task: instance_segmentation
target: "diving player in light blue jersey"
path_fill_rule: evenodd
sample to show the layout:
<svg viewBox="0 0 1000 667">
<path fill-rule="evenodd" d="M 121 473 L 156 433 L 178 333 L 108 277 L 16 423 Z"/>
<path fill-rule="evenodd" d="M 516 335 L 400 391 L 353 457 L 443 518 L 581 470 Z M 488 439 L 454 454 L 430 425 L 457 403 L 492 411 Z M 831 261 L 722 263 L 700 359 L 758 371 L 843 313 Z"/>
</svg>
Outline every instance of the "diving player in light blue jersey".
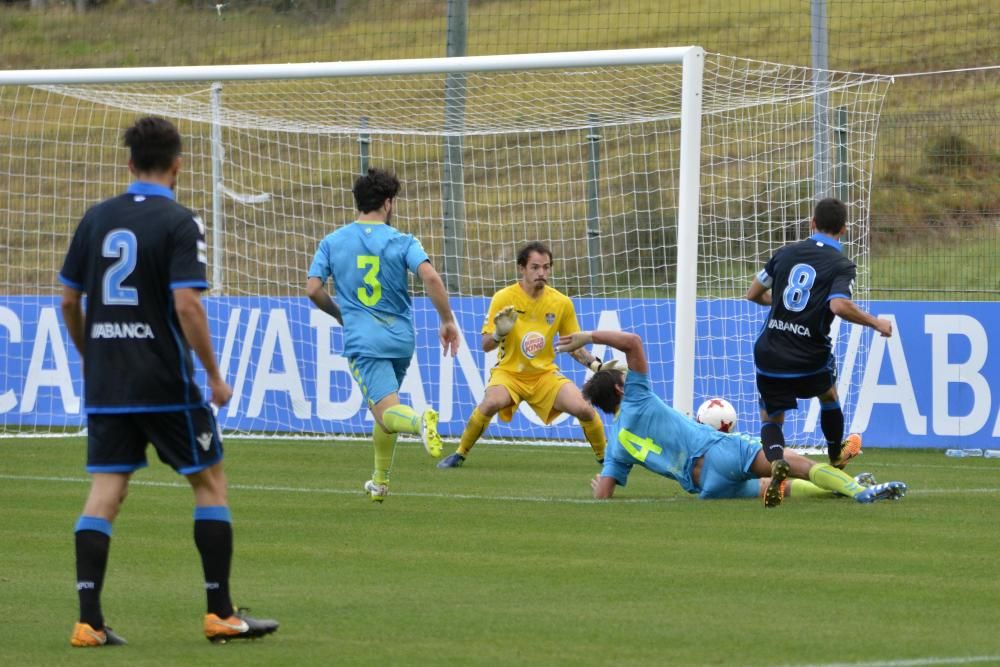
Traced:
<svg viewBox="0 0 1000 667">
<path fill-rule="evenodd" d="M 437 412 L 429 408 L 419 415 L 409 406 L 400 403 L 398 392 L 413 355 L 415 343 L 407 272 L 419 275 L 440 318 L 439 334 L 445 352 L 454 356 L 458 349 L 459 333 L 443 282 L 417 238 L 389 226 L 400 183 L 392 173 L 381 169 L 369 169 L 355 180 L 353 192 L 359 215 L 357 220 L 326 236 L 320 243 L 308 273 L 307 294 L 314 304 L 342 324 L 345 331 L 344 354 L 373 414 L 374 474 L 363 487 L 373 501 L 382 502 L 388 493 L 389 472 L 398 433 L 420 434 L 427 452 L 437 459 L 441 454 L 442 441 L 437 431 Z M 333 279 L 336 301 L 325 291 L 326 281 Z"/>
<path fill-rule="evenodd" d="M 694 421 L 666 404 L 652 392 L 642 341 L 636 334 L 610 331 L 594 331 L 562 336 L 557 343 L 558 352 L 569 352 L 592 343 L 608 345 L 626 353 L 628 376 L 618 370 L 600 370 L 584 385 L 583 396 L 598 408 L 615 415 L 605 454 L 604 468 L 592 483 L 595 499 L 610 499 L 618 485 L 625 486 L 629 473 L 636 464 L 677 482 L 688 492 L 705 499 L 755 497 L 760 496 L 760 479 L 769 477 L 771 469 L 759 443 L 742 434 L 725 434 Z M 791 477 L 808 481 L 829 493 L 851 497 L 862 503 L 901 498 L 908 489 L 903 482 L 892 482 L 864 487 L 841 470 L 786 451 Z"/>
</svg>

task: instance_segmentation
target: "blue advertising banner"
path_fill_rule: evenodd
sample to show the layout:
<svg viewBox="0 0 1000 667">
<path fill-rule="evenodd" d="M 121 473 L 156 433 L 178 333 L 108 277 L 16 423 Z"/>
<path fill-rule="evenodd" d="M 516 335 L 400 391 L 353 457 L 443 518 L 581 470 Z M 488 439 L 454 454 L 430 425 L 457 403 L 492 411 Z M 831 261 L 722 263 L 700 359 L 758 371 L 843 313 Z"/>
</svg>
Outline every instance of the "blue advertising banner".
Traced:
<svg viewBox="0 0 1000 667">
<path fill-rule="evenodd" d="M 845 325 L 835 328 L 841 392 L 850 431 L 863 432 L 866 446 L 905 447 L 996 447 L 1000 431 L 1000 344 L 987 336 L 1000 325 L 1000 304 L 983 302 L 879 302 L 868 303 L 871 313 L 893 320 L 894 336 L 883 339 L 867 329 Z M 205 297 L 220 365 L 235 394 L 220 416 L 225 429 L 296 433 L 370 433 L 371 420 L 342 355 L 342 330 L 304 298 Z M 71 427 L 84 425 L 80 361 L 61 323 L 57 297 L 0 297 L 0 424 L 6 426 Z M 427 299 L 414 299 L 417 349 L 400 394 L 417 409 L 432 405 L 440 412 L 442 433 L 457 437 L 483 392 L 495 355 L 480 351 L 480 329 L 489 299 L 479 297 L 453 298 L 464 342 L 458 357 L 442 357 L 436 336 L 438 319 Z M 698 316 L 695 400 L 719 394 L 735 402 L 744 431 L 757 430 L 751 343 L 735 336 L 734 321 L 753 321 L 754 332 L 763 320 L 764 310 L 739 299 L 700 302 Z M 655 299 L 575 299 L 581 327 L 630 330 L 644 337 L 655 392 L 670 401 L 673 369 L 672 301 Z M 568 416 L 547 427 L 525 406 L 510 425 L 494 420 L 488 434 L 502 437 L 582 439 L 579 427 Z M 785 432 L 790 442 L 819 442 L 818 406 L 805 401 Z M 559 362 L 564 373 L 580 385 L 586 380 L 586 370 L 565 357 Z M 594 353 L 607 360 L 612 352 L 595 345 Z"/>
</svg>

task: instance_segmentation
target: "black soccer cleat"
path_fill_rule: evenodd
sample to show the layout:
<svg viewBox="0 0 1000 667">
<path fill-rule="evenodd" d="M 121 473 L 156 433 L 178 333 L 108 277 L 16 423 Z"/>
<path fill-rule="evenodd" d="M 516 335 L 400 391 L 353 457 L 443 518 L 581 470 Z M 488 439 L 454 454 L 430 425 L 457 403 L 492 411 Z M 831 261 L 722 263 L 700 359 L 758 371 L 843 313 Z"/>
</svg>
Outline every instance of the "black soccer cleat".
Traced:
<svg viewBox="0 0 1000 667">
<path fill-rule="evenodd" d="M 770 482 L 764 494 L 763 498 L 764 506 L 767 508 L 777 507 L 782 503 L 784 494 L 784 482 L 787 478 L 790 471 L 790 467 L 786 460 L 780 459 L 771 463 L 772 473 Z"/>
</svg>

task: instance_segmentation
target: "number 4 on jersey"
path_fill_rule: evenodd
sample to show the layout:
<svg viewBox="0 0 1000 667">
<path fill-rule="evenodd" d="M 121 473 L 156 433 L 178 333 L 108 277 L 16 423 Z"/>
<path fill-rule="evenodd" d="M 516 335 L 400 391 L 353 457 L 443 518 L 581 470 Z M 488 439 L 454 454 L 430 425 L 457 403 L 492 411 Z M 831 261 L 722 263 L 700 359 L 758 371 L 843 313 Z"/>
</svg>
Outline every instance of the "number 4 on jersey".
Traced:
<svg viewBox="0 0 1000 667">
<path fill-rule="evenodd" d="M 651 438 L 643 438 L 631 432 L 626 429 L 622 429 L 619 433 L 618 440 L 627 451 L 639 462 L 645 462 L 649 453 L 658 454 L 662 454 L 662 448 L 653 442 Z"/>
</svg>

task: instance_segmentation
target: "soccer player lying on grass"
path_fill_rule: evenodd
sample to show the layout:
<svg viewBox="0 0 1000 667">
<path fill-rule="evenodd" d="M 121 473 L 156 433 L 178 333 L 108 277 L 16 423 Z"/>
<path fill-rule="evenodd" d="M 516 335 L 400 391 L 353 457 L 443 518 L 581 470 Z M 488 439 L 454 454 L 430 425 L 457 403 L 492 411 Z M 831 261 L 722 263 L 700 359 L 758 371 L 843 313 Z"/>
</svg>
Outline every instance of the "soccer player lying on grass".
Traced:
<svg viewBox="0 0 1000 667">
<path fill-rule="evenodd" d="M 694 421 L 666 404 L 652 392 L 642 341 L 636 334 L 608 331 L 578 332 L 559 338 L 557 351 L 569 352 L 592 343 L 608 345 L 626 353 L 628 375 L 616 369 L 599 371 L 584 385 L 583 396 L 606 413 L 615 414 L 602 471 L 592 483 L 595 499 L 610 499 L 617 485 L 625 485 L 632 467 L 637 464 L 677 482 L 688 492 L 697 494 L 703 499 L 759 497 L 761 487 L 760 478 L 770 477 L 771 468 L 759 444 L 745 434 L 726 434 Z M 901 498 L 908 488 L 900 481 L 866 487 L 833 465 L 817 463 L 803 456 L 788 452 L 789 477 L 808 481 L 825 492 L 850 497 L 861 503 Z M 804 486 L 802 495 L 811 495 Z M 793 485 L 793 493 L 801 490 Z"/>
</svg>

